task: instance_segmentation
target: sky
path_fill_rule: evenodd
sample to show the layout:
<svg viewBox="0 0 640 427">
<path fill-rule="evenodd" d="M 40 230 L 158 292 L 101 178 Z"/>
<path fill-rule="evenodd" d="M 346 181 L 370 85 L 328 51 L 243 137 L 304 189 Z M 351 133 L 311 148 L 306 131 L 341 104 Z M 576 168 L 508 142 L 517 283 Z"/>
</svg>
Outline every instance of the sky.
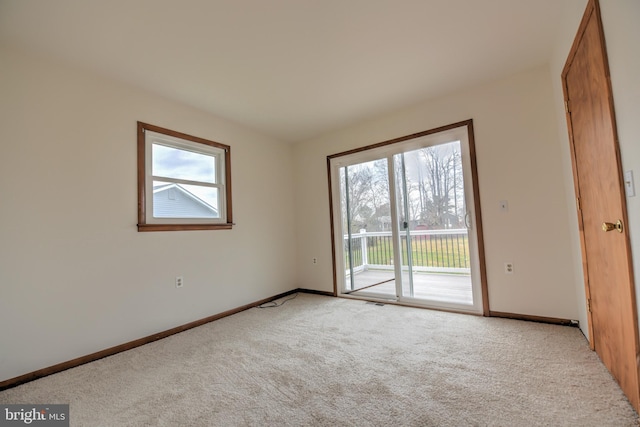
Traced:
<svg viewBox="0 0 640 427">
<path fill-rule="evenodd" d="M 177 149 L 154 143 L 152 146 L 152 174 L 156 176 L 208 183 L 212 184 L 216 183 L 216 156 Z M 181 183 L 181 186 L 207 203 L 218 210 L 218 195 L 219 189 L 215 187 L 192 185 Z M 161 182 L 169 182 L 154 180 L 154 185 Z"/>
</svg>

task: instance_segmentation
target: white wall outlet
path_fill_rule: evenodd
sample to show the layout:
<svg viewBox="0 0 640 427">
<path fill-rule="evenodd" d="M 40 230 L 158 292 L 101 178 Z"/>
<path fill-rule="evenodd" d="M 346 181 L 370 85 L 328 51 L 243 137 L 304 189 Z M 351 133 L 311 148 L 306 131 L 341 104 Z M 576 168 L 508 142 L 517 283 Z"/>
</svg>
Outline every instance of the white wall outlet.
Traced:
<svg viewBox="0 0 640 427">
<path fill-rule="evenodd" d="M 501 200 L 499 203 L 500 212 L 505 213 L 509 211 L 509 205 L 507 200 Z"/>
<path fill-rule="evenodd" d="M 184 278 L 181 276 L 177 276 L 175 280 L 175 284 L 176 288 L 182 288 L 184 284 Z"/>
<path fill-rule="evenodd" d="M 514 267 L 512 262 L 505 262 L 504 264 L 504 268 L 505 274 L 513 274 L 514 272 Z"/>
<path fill-rule="evenodd" d="M 313 264 L 317 264 L 318 259 L 315 257 L 312 259 Z"/>
</svg>

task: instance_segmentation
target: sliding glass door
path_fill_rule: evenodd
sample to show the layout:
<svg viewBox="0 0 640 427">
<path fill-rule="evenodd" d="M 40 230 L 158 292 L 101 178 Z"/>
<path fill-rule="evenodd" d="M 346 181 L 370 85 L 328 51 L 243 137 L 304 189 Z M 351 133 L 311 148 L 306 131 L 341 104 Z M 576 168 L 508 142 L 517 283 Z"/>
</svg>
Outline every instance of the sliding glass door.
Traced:
<svg viewBox="0 0 640 427">
<path fill-rule="evenodd" d="M 344 293 L 369 290 L 385 294 L 392 297 L 396 294 L 394 285 L 395 275 L 393 268 L 388 268 L 393 265 L 393 246 L 391 224 L 391 208 L 389 192 L 389 170 L 386 158 L 352 164 L 339 168 L 340 180 L 341 222 L 342 220 L 344 260 L 346 264 L 344 280 Z"/>
<path fill-rule="evenodd" d="M 477 312 L 482 312 L 482 288 L 477 227 L 473 227 L 476 218 L 469 132 L 468 126 L 464 125 L 439 132 L 420 134 L 398 141 L 329 157 L 332 191 L 333 224 L 337 290 L 340 295 L 398 301 L 435 307 Z"/>
</svg>

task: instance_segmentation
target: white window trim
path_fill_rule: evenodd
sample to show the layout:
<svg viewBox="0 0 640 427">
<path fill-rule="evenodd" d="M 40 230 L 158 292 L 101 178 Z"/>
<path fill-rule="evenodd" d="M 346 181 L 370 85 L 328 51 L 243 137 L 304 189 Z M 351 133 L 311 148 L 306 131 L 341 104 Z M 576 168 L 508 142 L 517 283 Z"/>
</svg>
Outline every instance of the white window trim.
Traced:
<svg viewBox="0 0 640 427">
<path fill-rule="evenodd" d="M 213 224 L 226 223 L 225 196 L 224 198 L 225 184 L 224 150 L 222 149 L 152 131 L 145 130 L 145 163 L 146 201 L 146 224 L 161 224 L 169 222 L 176 224 Z M 180 184 L 191 184 L 209 187 L 218 189 L 219 195 L 217 210 L 220 216 L 219 218 L 187 218 L 153 217 L 153 184 L 154 180 Z M 154 144 L 196 153 L 209 155 L 215 158 L 216 169 L 215 184 L 202 181 L 195 181 L 152 175 L 152 148 Z"/>
</svg>

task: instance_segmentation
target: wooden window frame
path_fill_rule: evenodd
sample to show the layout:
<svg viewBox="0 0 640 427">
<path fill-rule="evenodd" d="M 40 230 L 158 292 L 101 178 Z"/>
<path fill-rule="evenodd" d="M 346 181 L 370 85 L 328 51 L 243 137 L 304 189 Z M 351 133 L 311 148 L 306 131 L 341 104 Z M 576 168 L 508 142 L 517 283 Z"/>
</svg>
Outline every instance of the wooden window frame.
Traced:
<svg viewBox="0 0 640 427">
<path fill-rule="evenodd" d="M 137 121 L 137 170 L 138 192 L 138 222 L 137 226 L 139 232 L 160 231 L 214 230 L 231 229 L 233 225 L 232 208 L 231 163 L 231 151 L 230 146 L 179 132 Z M 224 187 L 224 207 L 226 215 L 226 222 L 214 223 L 203 222 L 179 223 L 172 222 L 170 217 L 160 223 L 147 223 L 147 197 L 152 195 L 147 195 L 147 165 L 146 161 L 147 151 L 146 137 L 145 133 L 147 130 L 187 141 L 206 145 L 224 150 L 224 176 L 225 180 Z"/>
</svg>

